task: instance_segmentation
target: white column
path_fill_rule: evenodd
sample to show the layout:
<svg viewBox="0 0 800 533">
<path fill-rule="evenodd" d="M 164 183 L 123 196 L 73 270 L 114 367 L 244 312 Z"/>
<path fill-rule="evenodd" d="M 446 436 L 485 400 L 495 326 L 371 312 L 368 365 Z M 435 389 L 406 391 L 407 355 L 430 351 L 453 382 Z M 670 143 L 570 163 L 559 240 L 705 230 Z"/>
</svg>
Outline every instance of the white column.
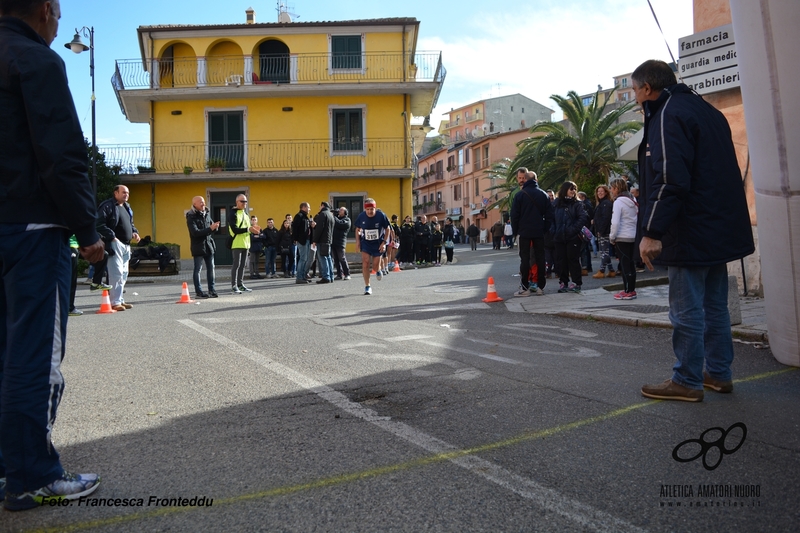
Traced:
<svg viewBox="0 0 800 533">
<path fill-rule="evenodd" d="M 759 242 L 762 261 L 762 273 L 770 344 L 774 357 L 783 364 L 800 367 L 800 130 L 796 122 L 800 112 L 800 99 L 797 94 L 800 78 L 796 53 L 800 48 L 800 2 L 781 0 L 730 0 L 737 54 L 741 79 L 741 86 L 756 199 Z"/>
<path fill-rule="evenodd" d="M 158 59 L 154 58 L 151 61 L 150 75 L 151 77 L 151 88 L 156 89 L 160 89 L 160 75 L 161 77 L 160 68 L 160 64 Z"/>
<path fill-rule="evenodd" d="M 206 57 L 197 57 L 197 87 L 206 87 L 206 72 L 207 74 Z"/>
<path fill-rule="evenodd" d="M 252 85 L 253 81 L 253 60 L 252 56 L 245 56 L 244 61 L 244 85 Z"/>
</svg>

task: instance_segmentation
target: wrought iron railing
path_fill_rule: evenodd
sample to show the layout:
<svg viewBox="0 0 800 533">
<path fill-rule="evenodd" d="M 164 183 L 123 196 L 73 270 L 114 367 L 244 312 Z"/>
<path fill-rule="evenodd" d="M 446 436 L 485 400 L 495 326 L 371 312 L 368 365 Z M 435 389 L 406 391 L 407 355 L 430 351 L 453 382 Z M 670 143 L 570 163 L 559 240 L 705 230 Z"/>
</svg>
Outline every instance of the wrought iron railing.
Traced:
<svg viewBox="0 0 800 533">
<path fill-rule="evenodd" d="M 441 52 L 417 52 L 410 62 L 407 53 L 368 52 L 344 58 L 327 54 L 297 54 L 241 56 L 213 56 L 202 58 L 185 58 L 153 59 L 145 62 L 140 59 L 116 60 L 116 70 L 112 83 L 117 91 L 134 89 L 179 88 L 234 85 L 298 83 L 343 83 L 377 81 L 384 82 L 443 82 L 447 73 L 441 62 Z"/>
<path fill-rule="evenodd" d="M 361 169 L 390 169 L 411 168 L 406 155 L 406 142 L 401 139 L 388 139 L 362 140 L 357 144 L 363 148 L 357 151 L 336 150 L 341 144 L 327 140 L 249 141 L 245 143 L 211 144 L 203 142 L 191 143 L 157 143 L 153 145 L 110 145 L 98 147 L 104 153 L 106 164 L 119 166 L 124 174 L 149 173 L 179 173 L 204 172 L 218 167 L 227 171 L 255 171 L 332 170 Z"/>
</svg>

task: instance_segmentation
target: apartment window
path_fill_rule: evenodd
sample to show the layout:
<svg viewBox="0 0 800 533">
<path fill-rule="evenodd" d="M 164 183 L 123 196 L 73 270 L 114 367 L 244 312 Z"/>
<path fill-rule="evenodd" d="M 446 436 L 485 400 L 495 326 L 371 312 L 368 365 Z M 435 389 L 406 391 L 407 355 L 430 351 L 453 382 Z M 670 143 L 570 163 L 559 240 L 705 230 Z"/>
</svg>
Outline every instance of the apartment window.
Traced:
<svg viewBox="0 0 800 533">
<path fill-rule="evenodd" d="M 453 186 L 453 197 L 454 201 L 458 201 L 462 199 L 461 192 L 461 184 L 460 184 Z"/>
<path fill-rule="evenodd" d="M 331 36 L 331 68 L 336 69 L 361 70 L 362 66 L 362 39 L 360 35 L 339 35 L 335 36 Z"/>
<path fill-rule="evenodd" d="M 464 185 L 464 197 L 467 198 L 469 197 L 469 181 L 466 181 Z"/>
<path fill-rule="evenodd" d="M 480 148 L 476 148 L 473 155 L 474 163 L 475 170 L 479 170 L 481 168 L 480 153 Z"/>
<path fill-rule="evenodd" d="M 226 170 L 244 170 L 245 152 L 244 134 L 245 126 L 244 111 L 237 111 L 213 112 L 208 112 L 208 139 L 209 143 L 208 150 L 209 159 L 219 159 L 223 161 Z"/>
<path fill-rule="evenodd" d="M 592 104 L 593 98 L 592 96 L 587 96 L 582 99 L 582 102 L 584 106 L 588 106 Z"/>
<path fill-rule="evenodd" d="M 512 112 L 514 111 L 514 107 L 512 106 L 510 106 L 510 111 Z"/>
<path fill-rule="evenodd" d="M 627 88 L 628 84 L 628 80 L 627 78 L 623 78 L 622 81 L 622 86 L 623 88 Z"/>
<path fill-rule="evenodd" d="M 333 109 L 331 113 L 332 123 L 332 133 L 333 145 L 332 149 L 334 152 L 351 151 L 363 151 L 363 109 Z"/>
<path fill-rule="evenodd" d="M 465 163 L 470 163 L 470 150 L 465 150 Z"/>
<path fill-rule="evenodd" d="M 489 146 L 488 144 L 483 147 L 483 158 L 482 167 L 488 167 L 489 165 Z"/>
<path fill-rule="evenodd" d="M 481 196 L 480 195 L 480 178 L 475 179 L 474 194 L 477 197 Z"/>
<path fill-rule="evenodd" d="M 524 108 L 525 107 L 521 108 L 521 113 L 524 114 L 525 112 Z"/>
<path fill-rule="evenodd" d="M 441 160 L 436 162 L 436 173 L 437 179 L 441 179 L 440 180 L 444 178 L 443 169 L 443 160 L 442 162 Z"/>
</svg>

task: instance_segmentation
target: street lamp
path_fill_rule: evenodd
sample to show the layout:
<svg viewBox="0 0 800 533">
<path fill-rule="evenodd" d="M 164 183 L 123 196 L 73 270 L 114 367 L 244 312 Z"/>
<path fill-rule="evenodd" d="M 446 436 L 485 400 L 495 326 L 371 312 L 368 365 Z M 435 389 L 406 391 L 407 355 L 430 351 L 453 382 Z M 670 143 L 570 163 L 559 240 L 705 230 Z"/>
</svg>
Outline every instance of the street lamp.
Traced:
<svg viewBox="0 0 800 533">
<path fill-rule="evenodd" d="M 97 157 L 96 134 L 95 93 L 94 56 L 94 28 L 84 26 L 80 30 L 76 29 L 74 37 L 72 41 L 65 44 L 65 48 L 72 50 L 74 53 L 79 54 L 88 50 L 90 53 L 90 72 L 92 88 L 91 101 L 92 153 L 92 189 L 95 203 L 97 200 L 97 176 L 96 163 Z M 90 42 L 88 47 L 81 41 L 81 34 L 85 37 L 89 38 Z"/>
</svg>

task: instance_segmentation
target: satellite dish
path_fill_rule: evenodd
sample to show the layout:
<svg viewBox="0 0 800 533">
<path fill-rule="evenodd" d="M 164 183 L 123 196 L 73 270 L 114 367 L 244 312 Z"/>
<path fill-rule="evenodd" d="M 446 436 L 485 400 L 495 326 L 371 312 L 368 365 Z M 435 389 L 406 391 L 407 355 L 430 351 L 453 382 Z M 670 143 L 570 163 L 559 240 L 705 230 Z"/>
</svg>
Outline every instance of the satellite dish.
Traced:
<svg viewBox="0 0 800 533">
<path fill-rule="evenodd" d="M 291 17 L 288 12 L 282 11 L 279 15 L 279 22 L 282 23 L 291 23 L 292 21 Z"/>
</svg>

